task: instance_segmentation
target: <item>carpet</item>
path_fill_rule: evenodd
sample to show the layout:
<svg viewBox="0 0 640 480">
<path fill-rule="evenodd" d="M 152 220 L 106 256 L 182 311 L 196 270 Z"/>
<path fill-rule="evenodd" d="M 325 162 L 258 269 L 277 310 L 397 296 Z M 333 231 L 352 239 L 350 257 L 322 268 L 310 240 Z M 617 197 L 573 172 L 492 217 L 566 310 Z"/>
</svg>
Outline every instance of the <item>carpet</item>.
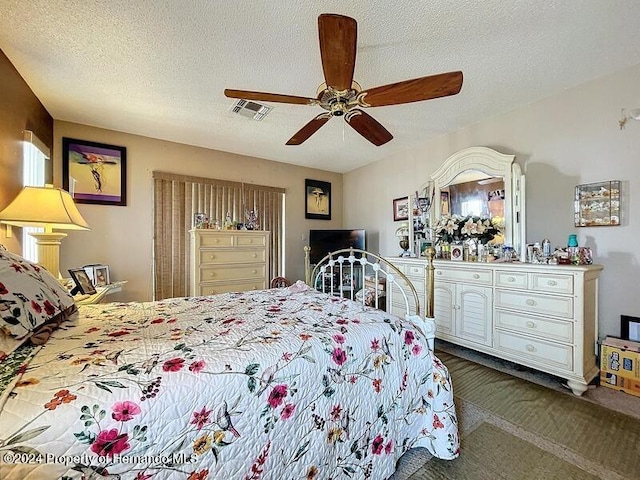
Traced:
<svg viewBox="0 0 640 480">
<path fill-rule="evenodd" d="M 567 478 L 571 480 L 594 479 L 620 480 L 638 478 L 640 470 L 640 419 L 583 400 L 443 352 L 437 352 L 438 356 L 448 368 L 451 374 L 461 433 L 461 454 L 457 460 L 445 461 L 433 458 L 423 449 L 407 452 L 400 461 L 394 480 L 406 479 L 417 480 L 435 479 L 440 480 L 491 480 L 495 479 L 516 480 Z"/>
</svg>

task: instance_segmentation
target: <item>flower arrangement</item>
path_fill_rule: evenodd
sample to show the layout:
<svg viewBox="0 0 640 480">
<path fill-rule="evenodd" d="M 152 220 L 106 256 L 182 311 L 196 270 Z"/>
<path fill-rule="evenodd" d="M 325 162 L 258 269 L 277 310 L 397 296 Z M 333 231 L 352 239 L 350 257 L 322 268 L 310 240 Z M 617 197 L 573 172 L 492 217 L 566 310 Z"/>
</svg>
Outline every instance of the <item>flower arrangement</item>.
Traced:
<svg viewBox="0 0 640 480">
<path fill-rule="evenodd" d="M 445 242 L 450 243 L 454 241 L 458 241 L 471 239 L 483 244 L 485 244 L 492 240 L 501 233 L 498 227 L 489 218 L 470 215 L 464 217 L 455 214 L 451 215 L 443 215 L 434 227 L 435 234 L 439 242 Z"/>
</svg>

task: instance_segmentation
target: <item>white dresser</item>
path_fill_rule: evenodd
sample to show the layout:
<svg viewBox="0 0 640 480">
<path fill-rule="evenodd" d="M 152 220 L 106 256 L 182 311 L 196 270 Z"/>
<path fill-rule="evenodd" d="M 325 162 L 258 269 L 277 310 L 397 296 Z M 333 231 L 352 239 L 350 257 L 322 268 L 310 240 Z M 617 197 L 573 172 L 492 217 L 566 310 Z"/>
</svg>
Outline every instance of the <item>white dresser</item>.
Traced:
<svg viewBox="0 0 640 480">
<path fill-rule="evenodd" d="M 268 288 L 269 282 L 269 248 L 270 232 L 264 231 L 248 231 L 196 229 L 190 231 L 190 292 L 191 296 L 209 295 L 237 291 L 257 290 Z"/>
<path fill-rule="evenodd" d="M 598 279 L 602 265 L 575 266 L 569 265 L 537 265 L 522 263 L 478 263 L 435 260 L 434 313 L 437 326 L 436 336 L 444 340 L 521 364 L 566 379 L 569 386 L 576 395 L 581 395 L 599 371 L 596 358 L 598 328 L 597 311 Z M 421 269 L 425 274 L 421 282 L 415 284 L 422 302 L 426 305 L 426 259 L 386 258 L 405 273 Z"/>
</svg>

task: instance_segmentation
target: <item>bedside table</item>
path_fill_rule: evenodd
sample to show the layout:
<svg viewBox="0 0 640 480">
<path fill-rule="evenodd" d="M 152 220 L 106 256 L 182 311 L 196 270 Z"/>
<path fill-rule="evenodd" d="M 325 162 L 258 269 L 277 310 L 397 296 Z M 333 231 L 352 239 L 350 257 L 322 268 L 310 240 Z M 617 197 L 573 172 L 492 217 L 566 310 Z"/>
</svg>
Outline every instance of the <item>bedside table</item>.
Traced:
<svg viewBox="0 0 640 480">
<path fill-rule="evenodd" d="M 104 297 L 111 294 L 121 292 L 123 287 L 127 282 L 126 280 L 124 281 L 114 282 L 110 284 L 104 286 L 96 287 L 96 293 L 91 295 L 78 295 L 74 297 L 76 305 L 85 305 L 96 304 L 101 303 Z"/>
</svg>

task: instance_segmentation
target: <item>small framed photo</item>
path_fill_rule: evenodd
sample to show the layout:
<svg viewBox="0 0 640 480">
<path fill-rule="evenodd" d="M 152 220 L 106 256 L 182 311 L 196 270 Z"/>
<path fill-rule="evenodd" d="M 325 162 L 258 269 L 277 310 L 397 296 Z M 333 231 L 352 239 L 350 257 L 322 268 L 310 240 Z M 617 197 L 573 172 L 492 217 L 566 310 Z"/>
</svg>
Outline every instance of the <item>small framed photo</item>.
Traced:
<svg viewBox="0 0 640 480">
<path fill-rule="evenodd" d="M 440 202 L 441 206 L 441 215 L 449 215 L 450 213 L 450 199 L 449 192 L 445 191 L 444 190 L 441 194 Z"/>
<path fill-rule="evenodd" d="M 109 285 L 110 283 L 109 266 L 104 265 L 94 267 L 94 284 L 96 287 Z"/>
<path fill-rule="evenodd" d="M 78 293 L 91 295 L 96 293 L 95 288 L 86 272 L 84 268 L 78 268 L 74 269 L 70 269 L 68 270 L 76 286 L 71 292 L 73 294 Z"/>
<path fill-rule="evenodd" d="M 209 217 L 204 213 L 194 213 L 194 215 L 193 228 L 200 229 L 209 227 Z"/>
<path fill-rule="evenodd" d="M 622 339 L 640 342 L 640 318 L 626 315 L 621 315 L 621 335 Z"/>
<path fill-rule="evenodd" d="M 455 261 L 459 261 L 463 260 L 463 245 L 459 245 L 455 244 L 451 246 L 451 260 Z"/>
<path fill-rule="evenodd" d="M 408 197 L 401 197 L 393 200 L 393 207 L 394 221 L 404 221 L 408 220 L 409 212 L 409 201 Z"/>
<path fill-rule="evenodd" d="M 431 246 L 431 242 L 425 239 L 418 239 L 417 242 L 418 256 L 421 257 L 426 257 L 426 251 L 429 246 Z"/>
</svg>

